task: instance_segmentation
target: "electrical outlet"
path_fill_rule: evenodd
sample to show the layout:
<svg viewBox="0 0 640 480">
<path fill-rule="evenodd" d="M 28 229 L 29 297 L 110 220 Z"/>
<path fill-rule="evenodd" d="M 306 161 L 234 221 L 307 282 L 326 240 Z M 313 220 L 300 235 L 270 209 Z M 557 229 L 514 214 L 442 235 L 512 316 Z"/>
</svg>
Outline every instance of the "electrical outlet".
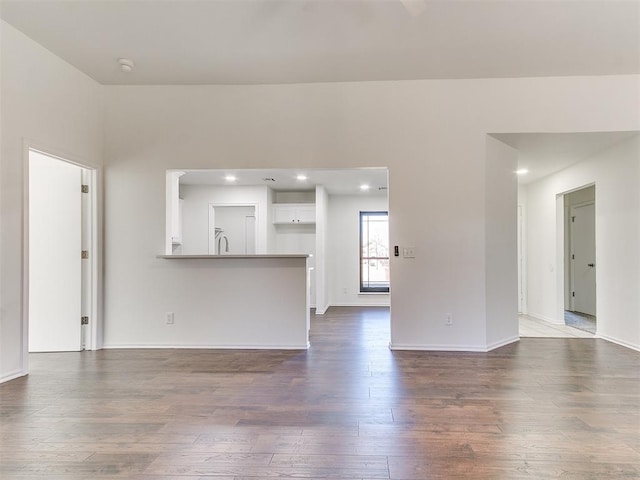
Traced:
<svg viewBox="0 0 640 480">
<path fill-rule="evenodd" d="M 172 312 L 167 312 L 165 314 L 166 325 L 174 324 L 174 313 Z"/>
<path fill-rule="evenodd" d="M 403 250 L 403 258 L 415 258 L 415 247 L 404 247 Z"/>
<path fill-rule="evenodd" d="M 448 326 L 452 326 L 453 324 L 453 317 L 451 313 L 447 313 L 446 315 L 445 324 Z"/>
<path fill-rule="evenodd" d="M 343 288 L 343 294 L 348 294 L 348 288 L 344 287 L 346 288 Z"/>
</svg>

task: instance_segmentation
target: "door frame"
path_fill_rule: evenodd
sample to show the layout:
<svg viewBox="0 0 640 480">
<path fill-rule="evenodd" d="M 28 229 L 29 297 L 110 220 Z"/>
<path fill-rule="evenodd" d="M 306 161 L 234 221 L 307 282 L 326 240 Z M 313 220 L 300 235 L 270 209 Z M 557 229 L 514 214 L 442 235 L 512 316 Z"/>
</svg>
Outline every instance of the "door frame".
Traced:
<svg viewBox="0 0 640 480">
<path fill-rule="evenodd" d="M 526 247 L 526 218 L 525 205 L 518 203 L 517 206 L 517 226 L 518 278 L 518 314 L 527 314 L 527 292 Z"/>
<path fill-rule="evenodd" d="M 553 323 L 564 324 L 564 314 L 568 302 L 567 291 L 568 282 L 566 277 L 570 274 L 566 271 L 568 270 L 569 242 L 568 222 L 569 216 L 569 208 L 565 207 L 565 196 L 572 193 L 592 186 L 596 186 L 596 199 L 594 203 L 596 204 L 596 266 L 598 263 L 598 246 L 597 203 L 597 186 L 596 182 L 589 182 L 557 193 L 555 194 L 556 210 L 555 222 L 556 242 L 556 254 L 554 263 L 556 283 L 555 287 L 556 293 L 556 297 L 555 318 L 551 319 Z M 600 283 L 596 277 L 596 311 L 598 307 L 598 291 L 600 287 Z"/>
<path fill-rule="evenodd" d="M 255 250 L 256 254 L 259 250 L 259 236 L 258 225 L 259 205 L 256 203 L 231 203 L 209 202 L 208 205 L 207 242 L 209 255 L 215 255 L 215 235 L 212 235 L 212 229 L 215 228 L 215 208 L 224 207 L 254 207 L 254 215 L 256 219 L 254 226 Z"/>
<path fill-rule="evenodd" d="M 571 220 L 575 209 L 589 205 L 594 205 L 594 246 L 595 244 L 595 234 L 597 227 L 596 222 L 595 201 L 594 200 L 578 203 L 570 206 L 567 220 L 569 236 L 569 245 L 568 260 L 570 265 L 569 272 L 570 279 L 569 280 L 569 292 L 575 292 L 575 263 L 571 257 L 574 251 L 574 242 L 573 223 Z M 575 297 L 569 295 L 570 311 L 575 311 Z M 596 298 L 594 299 L 597 312 L 597 282 L 596 285 Z M 594 247 L 594 261 L 595 258 L 597 247 Z M 566 310 L 567 305 L 565 305 Z"/>
<path fill-rule="evenodd" d="M 22 266 L 23 276 L 21 301 L 22 305 L 22 330 L 21 335 L 22 371 L 28 374 L 29 339 L 29 186 L 30 151 L 35 151 L 61 161 L 75 165 L 84 169 L 89 188 L 89 200 L 86 230 L 89 253 L 89 271 L 83 287 L 88 295 L 87 304 L 89 319 L 89 325 L 88 332 L 82 332 L 81 344 L 84 340 L 86 350 L 96 350 L 101 347 L 102 339 L 102 249 L 101 237 L 102 233 L 102 205 L 98 202 L 101 197 L 102 170 L 100 166 L 78 156 L 40 142 L 29 140 L 23 140 L 23 196 L 22 205 L 23 215 Z"/>
</svg>

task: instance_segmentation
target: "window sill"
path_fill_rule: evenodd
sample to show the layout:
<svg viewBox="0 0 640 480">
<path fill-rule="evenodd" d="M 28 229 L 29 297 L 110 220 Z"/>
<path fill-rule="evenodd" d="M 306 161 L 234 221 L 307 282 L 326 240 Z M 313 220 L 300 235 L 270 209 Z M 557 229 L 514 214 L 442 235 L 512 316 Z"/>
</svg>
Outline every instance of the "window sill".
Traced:
<svg viewBox="0 0 640 480">
<path fill-rule="evenodd" d="M 388 295 L 391 293 L 389 292 L 358 292 L 358 295 Z"/>
</svg>

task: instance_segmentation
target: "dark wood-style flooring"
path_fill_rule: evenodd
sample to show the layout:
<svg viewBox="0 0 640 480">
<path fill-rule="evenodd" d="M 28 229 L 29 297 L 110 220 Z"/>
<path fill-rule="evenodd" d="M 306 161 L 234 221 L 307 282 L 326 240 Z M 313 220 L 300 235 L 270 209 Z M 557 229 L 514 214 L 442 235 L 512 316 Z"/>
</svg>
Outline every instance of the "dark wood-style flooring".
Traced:
<svg viewBox="0 0 640 480">
<path fill-rule="evenodd" d="M 640 354 L 600 339 L 527 339 L 486 354 L 407 352 L 393 352 L 388 349 L 389 327 L 387 308 L 332 308 L 327 315 L 312 318 L 310 351 L 112 350 L 79 353 L 31 354 L 31 375 L 0 385 L 0 479 L 90 479 L 94 478 L 251 480 L 280 478 L 297 479 L 553 479 L 640 479 Z"/>
</svg>

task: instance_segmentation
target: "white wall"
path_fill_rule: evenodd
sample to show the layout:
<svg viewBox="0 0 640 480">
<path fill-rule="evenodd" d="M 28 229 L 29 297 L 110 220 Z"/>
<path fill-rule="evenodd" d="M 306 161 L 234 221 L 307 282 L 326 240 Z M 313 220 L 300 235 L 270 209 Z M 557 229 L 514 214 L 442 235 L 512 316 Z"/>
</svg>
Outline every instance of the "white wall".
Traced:
<svg viewBox="0 0 640 480">
<path fill-rule="evenodd" d="M 359 294 L 359 212 L 364 211 L 388 211 L 387 195 L 376 195 L 364 194 L 355 196 L 347 195 L 330 195 L 328 205 L 328 243 L 327 247 L 329 304 L 334 306 L 389 305 L 389 294 Z"/>
<path fill-rule="evenodd" d="M 132 307 L 141 314 L 134 320 L 142 331 L 155 321 L 153 309 L 142 300 L 154 297 L 172 299 L 171 267 L 158 272 L 156 254 L 163 251 L 165 173 L 166 168 L 290 168 L 389 167 L 390 245 L 416 246 L 416 260 L 392 259 L 391 340 L 395 348 L 487 350 L 485 214 L 485 190 L 498 187 L 506 178 L 486 179 L 486 133 L 530 132 L 613 131 L 640 129 L 638 75 L 620 76 L 349 83 L 253 86 L 106 86 L 106 194 L 108 210 L 106 221 L 106 289 L 109 298 L 105 311 L 112 334 L 121 335 L 122 319 Z M 443 321 L 446 312 L 452 312 L 460 329 L 454 337 Z M 129 303 L 116 300 L 133 290 L 140 292 Z M 511 289 L 494 301 L 511 302 Z"/>
<path fill-rule="evenodd" d="M 518 340 L 519 336 L 518 322 L 514 320 L 514 314 L 517 310 L 518 287 L 517 268 L 517 228 L 517 191 L 516 174 L 518 154 L 516 150 L 488 135 L 485 180 L 487 186 L 485 196 L 485 213 L 486 217 L 485 230 L 486 266 L 485 270 L 486 306 L 486 340 L 488 348 L 494 348 Z M 458 325 L 454 318 L 453 329 Z"/>
<path fill-rule="evenodd" d="M 558 322 L 562 321 L 564 301 L 564 270 L 563 266 L 564 248 L 564 223 L 556 218 L 564 212 L 563 198 L 557 199 L 558 195 L 594 183 L 597 192 L 596 209 L 596 269 L 598 335 L 621 344 L 640 349 L 640 224 L 640 137 L 634 137 L 562 171 L 527 186 L 528 236 L 528 294 L 529 314 Z"/>
<path fill-rule="evenodd" d="M 209 204 L 222 205 L 238 205 L 249 204 L 256 205 L 257 237 L 257 248 L 256 253 L 264 253 L 268 251 L 267 245 L 268 229 L 268 186 L 228 186 L 180 185 L 180 196 L 183 200 L 183 240 L 181 253 L 185 255 L 208 253 L 208 238 Z"/>
<path fill-rule="evenodd" d="M 26 258 L 22 255 L 26 239 L 24 226 L 26 202 L 26 173 L 27 145 L 90 166 L 99 167 L 102 161 L 103 147 L 103 87 L 31 40 L 4 22 L 0 20 L 1 54 L 1 135 L 0 166 L 2 183 L 0 189 L 2 210 L 0 214 L 0 231 L 2 236 L 0 258 L 0 382 L 27 372 L 26 343 L 27 339 L 26 318 Z M 161 232 L 161 243 L 165 234 Z"/>
<path fill-rule="evenodd" d="M 127 305 L 132 308 L 125 315 L 106 324 L 105 348 L 185 347 L 200 348 L 249 348 L 304 349 L 308 347 L 309 299 L 306 289 L 307 258 L 254 258 L 236 259 L 223 257 L 204 260 L 172 259 L 159 259 L 153 270 L 161 279 L 171 272 L 170 295 L 159 296 L 154 289 L 137 288 L 113 299 L 114 306 Z M 174 324 L 165 324 L 165 312 L 173 312 Z"/>
</svg>

